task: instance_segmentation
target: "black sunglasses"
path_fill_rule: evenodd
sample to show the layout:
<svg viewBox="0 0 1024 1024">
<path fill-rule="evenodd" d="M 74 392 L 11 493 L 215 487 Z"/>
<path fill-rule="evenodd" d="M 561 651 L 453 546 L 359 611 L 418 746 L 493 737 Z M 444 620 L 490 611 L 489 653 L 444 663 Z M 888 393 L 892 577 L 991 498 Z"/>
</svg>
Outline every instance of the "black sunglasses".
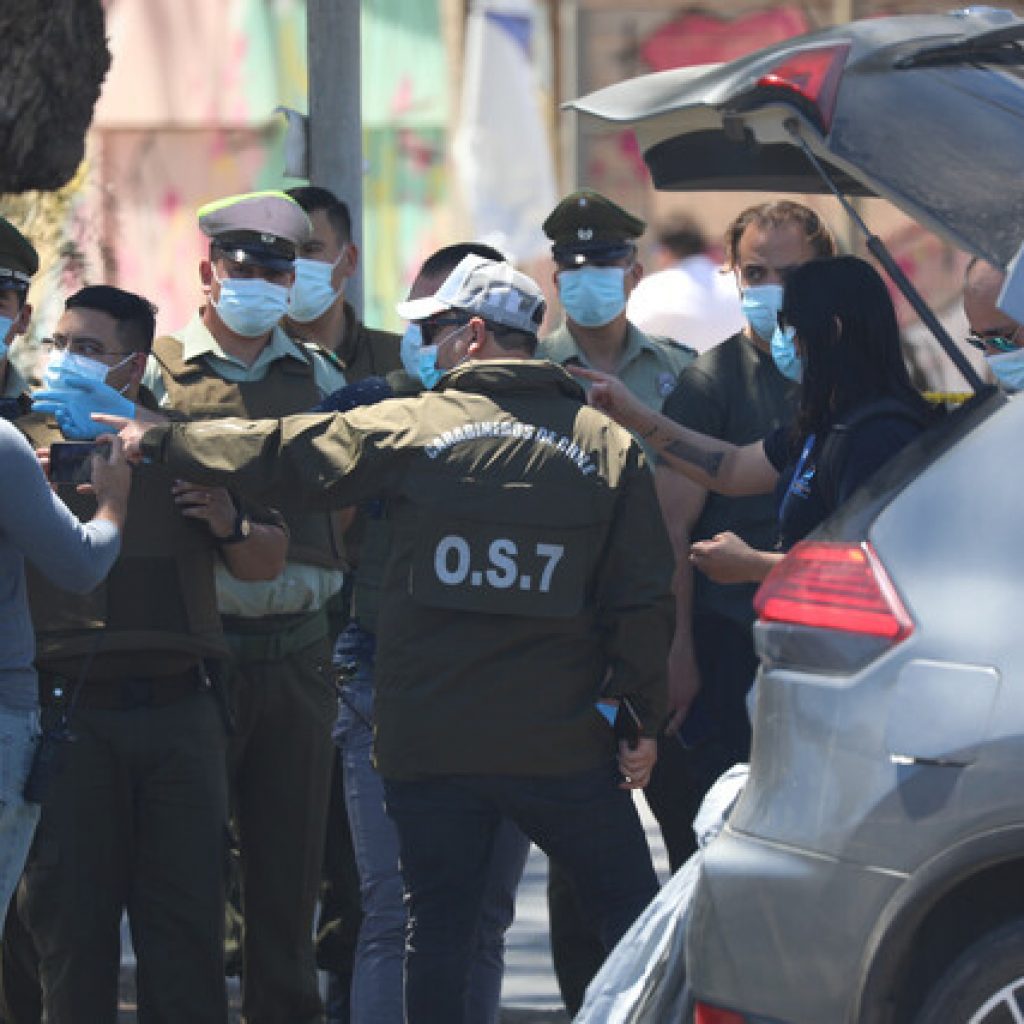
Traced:
<svg viewBox="0 0 1024 1024">
<path fill-rule="evenodd" d="M 420 323 L 421 334 L 425 345 L 430 346 L 436 344 L 435 340 L 435 332 L 443 327 L 452 326 L 468 323 L 468 320 L 464 316 L 448 315 L 443 315 Z"/>
<path fill-rule="evenodd" d="M 1003 354 L 1017 350 L 1017 345 L 1013 342 L 1020 329 L 1019 325 L 1011 329 L 979 333 L 975 332 L 969 333 L 965 339 L 966 343 L 983 352 L 992 347 Z"/>
</svg>

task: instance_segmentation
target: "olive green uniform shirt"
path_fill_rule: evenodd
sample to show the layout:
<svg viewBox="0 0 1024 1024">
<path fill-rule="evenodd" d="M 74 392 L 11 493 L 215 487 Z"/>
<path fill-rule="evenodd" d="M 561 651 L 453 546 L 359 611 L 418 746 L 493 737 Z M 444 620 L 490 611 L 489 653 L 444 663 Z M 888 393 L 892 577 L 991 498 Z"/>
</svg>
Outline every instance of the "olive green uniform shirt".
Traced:
<svg viewBox="0 0 1024 1024">
<path fill-rule="evenodd" d="M 661 727 L 665 705 L 665 669 L 672 626 L 670 585 L 672 558 L 649 471 L 629 434 L 585 404 L 582 390 L 562 369 L 545 363 L 504 360 L 467 363 L 445 377 L 436 390 L 333 416 L 297 416 L 275 421 L 224 420 L 163 427 L 149 433 L 143 451 L 187 479 L 215 482 L 230 477 L 233 487 L 284 507 L 288 500 L 313 508 L 337 508 L 373 497 L 387 498 L 394 536 L 382 590 L 376 671 L 376 757 L 382 776 L 399 778 L 456 773 L 559 775 L 588 770 L 615 757 L 612 733 L 593 705 L 599 694 L 630 695 L 650 737 Z"/>
<path fill-rule="evenodd" d="M 393 371 L 402 369 L 400 350 L 401 336 L 392 332 L 367 327 L 357 317 L 354 309 L 349 302 L 344 302 L 344 339 L 334 350 L 335 355 L 340 359 L 349 383 L 356 382 L 370 376 L 385 376 Z"/>
<path fill-rule="evenodd" d="M 268 615 L 304 613 L 319 610 L 343 585 L 343 575 L 340 571 L 289 561 L 280 575 L 271 581 L 240 580 L 233 576 L 221 562 L 216 565 L 218 606 L 222 614 L 255 619 Z M 186 360 L 205 358 L 213 370 L 225 380 L 233 382 L 258 381 L 264 378 L 270 365 L 278 359 L 291 357 L 295 344 L 281 327 L 275 327 L 268 342 L 252 365 L 248 366 L 224 352 L 202 321 L 198 311 L 183 329 L 170 335 L 183 343 L 182 358 Z M 317 388 L 325 395 L 345 385 L 345 377 L 340 367 L 323 356 L 315 346 L 304 346 L 305 350 L 313 355 L 314 378 Z M 159 363 L 151 356 L 142 382 L 153 394 L 161 406 L 167 405 L 167 392 Z"/>
<path fill-rule="evenodd" d="M 0 397 L 9 398 L 18 398 L 29 393 L 30 389 L 28 382 L 11 361 L 9 356 L 2 372 L 0 391 Z"/>
<path fill-rule="evenodd" d="M 9 359 L 0 371 L 0 418 L 12 421 L 31 412 L 31 402 L 29 385 Z"/>
<path fill-rule="evenodd" d="M 681 371 L 696 358 L 696 352 L 688 347 L 669 339 L 649 336 L 631 323 L 627 323 L 626 346 L 616 374 L 648 407 L 660 411 L 663 401 L 671 392 Z M 587 356 L 572 336 L 567 325 L 563 325 L 541 341 L 536 352 L 537 359 L 548 359 L 561 365 L 572 364 L 592 368 Z"/>
<path fill-rule="evenodd" d="M 682 370 L 696 358 L 696 351 L 670 339 L 649 336 L 631 323 L 627 323 L 626 345 L 616 375 L 649 408 L 660 412 L 665 398 L 671 393 Z M 578 365 L 588 368 L 593 368 L 585 353 L 572 336 L 567 325 L 563 325 L 540 342 L 536 354 L 538 359 L 547 359 L 562 365 Z M 640 441 L 649 462 L 653 465 L 653 452 Z M 580 382 L 586 388 L 590 386 L 587 382 Z"/>
</svg>

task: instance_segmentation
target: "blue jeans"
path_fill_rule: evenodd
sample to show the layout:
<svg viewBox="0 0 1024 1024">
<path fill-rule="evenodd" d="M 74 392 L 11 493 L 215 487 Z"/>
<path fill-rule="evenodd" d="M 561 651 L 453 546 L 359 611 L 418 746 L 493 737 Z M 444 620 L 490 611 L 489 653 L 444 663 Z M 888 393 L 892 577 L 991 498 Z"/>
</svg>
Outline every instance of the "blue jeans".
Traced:
<svg viewBox="0 0 1024 1024">
<path fill-rule="evenodd" d="M 21 876 L 40 814 L 40 805 L 25 802 L 22 795 L 40 732 L 38 710 L 12 710 L 0 708 L 0 906 L 6 908 Z"/>
<path fill-rule="evenodd" d="M 335 663 L 341 667 L 344 681 L 335 735 L 343 766 L 345 796 L 360 882 L 363 918 L 359 933 L 350 1000 L 352 1024 L 403 1024 L 403 974 L 407 921 L 397 833 L 385 810 L 383 781 L 371 765 L 373 706 L 373 636 L 352 624 L 340 635 L 335 651 Z M 464 996 L 467 1018 L 477 1024 L 497 1024 L 504 967 L 505 934 L 514 917 L 515 895 L 529 849 L 529 840 L 509 821 L 503 821 L 486 867 L 483 906 L 475 933 L 469 982 Z"/>
<path fill-rule="evenodd" d="M 409 1024 L 478 1024 L 465 1010 L 471 945 L 486 891 L 486 868 L 503 818 L 511 819 L 550 857 L 559 861 L 572 876 L 583 908 L 609 951 L 656 894 L 658 887 L 646 838 L 630 794 L 621 789 L 615 763 L 566 777 L 529 777 L 488 775 L 440 776 L 412 781 L 384 780 L 388 812 L 397 827 L 410 916 L 406 963 L 406 1019 Z"/>
</svg>

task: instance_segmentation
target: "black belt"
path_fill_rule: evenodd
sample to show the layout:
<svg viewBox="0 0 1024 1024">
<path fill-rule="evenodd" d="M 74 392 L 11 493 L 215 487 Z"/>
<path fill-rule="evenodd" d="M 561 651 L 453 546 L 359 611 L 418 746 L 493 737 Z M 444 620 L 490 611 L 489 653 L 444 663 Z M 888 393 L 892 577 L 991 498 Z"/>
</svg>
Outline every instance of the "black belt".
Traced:
<svg viewBox="0 0 1024 1024">
<path fill-rule="evenodd" d="M 326 612 L 321 609 L 311 613 L 295 615 L 270 616 L 254 619 L 241 619 L 231 616 L 222 616 L 226 640 L 235 660 L 248 662 L 261 662 L 281 660 L 309 647 L 328 636 L 328 621 Z"/>
<path fill-rule="evenodd" d="M 208 685 L 205 675 L 197 666 L 180 673 L 163 676 L 127 677 L 108 679 L 88 679 L 77 685 L 64 677 L 40 675 L 40 702 L 44 707 L 65 703 L 75 689 L 74 703 L 79 707 L 119 710 L 166 706 L 206 689 Z"/>
</svg>

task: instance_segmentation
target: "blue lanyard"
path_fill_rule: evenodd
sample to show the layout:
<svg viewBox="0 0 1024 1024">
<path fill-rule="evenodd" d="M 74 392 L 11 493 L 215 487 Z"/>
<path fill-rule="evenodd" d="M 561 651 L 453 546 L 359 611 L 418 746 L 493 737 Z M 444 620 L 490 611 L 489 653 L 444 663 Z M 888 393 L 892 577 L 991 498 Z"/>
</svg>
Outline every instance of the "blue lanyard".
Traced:
<svg viewBox="0 0 1024 1024">
<path fill-rule="evenodd" d="M 793 496 L 803 498 L 808 495 L 810 479 L 814 473 L 814 466 L 809 470 L 807 481 L 802 480 L 806 465 L 809 459 L 815 443 L 815 434 L 812 433 L 807 437 L 786 491 L 780 504 L 778 515 L 780 525 L 784 520 Z"/>
</svg>

